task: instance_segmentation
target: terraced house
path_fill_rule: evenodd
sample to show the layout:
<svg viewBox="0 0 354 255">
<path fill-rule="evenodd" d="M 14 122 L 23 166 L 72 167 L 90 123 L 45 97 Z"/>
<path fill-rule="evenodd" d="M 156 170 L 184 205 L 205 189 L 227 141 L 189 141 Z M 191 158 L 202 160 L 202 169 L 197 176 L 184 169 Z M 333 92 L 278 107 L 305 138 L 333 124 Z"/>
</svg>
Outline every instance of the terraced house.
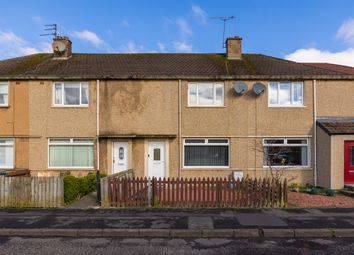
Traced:
<svg viewBox="0 0 354 255">
<path fill-rule="evenodd" d="M 297 63 L 259 54 L 243 54 L 241 37 L 227 38 L 227 53 L 213 54 L 87 54 L 72 53 L 72 46 L 68 37 L 58 37 L 53 40 L 53 54 L 37 54 L 0 61 L 0 168 L 5 170 L 18 169 L 29 169 L 32 175 L 49 176 L 69 172 L 79 175 L 98 170 L 110 174 L 133 168 L 135 176 L 178 177 L 239 177 L 243 176 L 258 177 L 268 176 L 275 171 L 297 183 L 310 183 L 337 189 L 354 183 L 354 77 L 349 68 Z"/>
</svg>

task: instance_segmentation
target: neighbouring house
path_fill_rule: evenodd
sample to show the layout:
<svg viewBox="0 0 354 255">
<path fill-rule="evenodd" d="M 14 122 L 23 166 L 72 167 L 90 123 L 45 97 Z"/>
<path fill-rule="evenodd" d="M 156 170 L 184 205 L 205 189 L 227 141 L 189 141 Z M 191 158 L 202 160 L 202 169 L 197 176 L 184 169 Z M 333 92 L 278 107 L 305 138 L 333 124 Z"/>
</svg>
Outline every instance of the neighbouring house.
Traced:
<svg viewBox="0 0 354 255">
<path fill-rule="evenodd" d="M 72 53 L 72 42 L 66 37 L 54 38 L 52 54 L 37 54 L 0 61 L 0 169 L 29 169 L 34 176 L 50 176 L 68 172 L 79 175 L 98 170 L 111 175 L 132 168 L 136 176 L 179 177 L 227 177 L 232 176 L 269 177 L 276 171 L 293 182 L 314 184 L 337 189 L 354 184 L 354 75 L 341 69 L 327 68 L 289 61 L 260 54 L 243 54 L 242 49 L 242 40 L 239 36 L 227 39 L 226 53 L 192 54 L 147 53 L 135 54 L 88 54 Z"/>
</svg>

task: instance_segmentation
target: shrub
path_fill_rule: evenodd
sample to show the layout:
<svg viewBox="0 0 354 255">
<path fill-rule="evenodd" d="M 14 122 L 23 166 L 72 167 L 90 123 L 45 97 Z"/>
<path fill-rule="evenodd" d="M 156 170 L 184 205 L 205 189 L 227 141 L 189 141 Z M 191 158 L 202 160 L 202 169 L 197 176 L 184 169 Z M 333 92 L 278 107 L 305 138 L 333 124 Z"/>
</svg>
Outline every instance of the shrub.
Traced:
<svg viewBox="0 0 354 255">
<path fill-rule="evenodd" d="M 335 190 L 329 189 L 328 188 L 325 192 L 326 195 L 329 196 L 334 196 L 336 194 Z"/>
<path fill-rule="evenodd" d="M 310 194 L 317 195 L 321 194 L 321 189 L 314 187 L 310 189 L 308 193 Z"/>
<path fill-rule="evenodd" d="M 96 175 L 91 173 L 86 176 L 82 177 L 75 177 L 71 175 L 66 175 L 64 178 L 64 200 L 66 204 L 69 204 L 82 197 L 96 190 Z"/>
<path fill-rule="evenodd" d="M 68 175 L 64 177 L 64 202 L 67 204 L 74 202 L 75 200 L 79 198 L 80 190 L 80 184 L 77 178 L 71 175 Z"/>
</svg>

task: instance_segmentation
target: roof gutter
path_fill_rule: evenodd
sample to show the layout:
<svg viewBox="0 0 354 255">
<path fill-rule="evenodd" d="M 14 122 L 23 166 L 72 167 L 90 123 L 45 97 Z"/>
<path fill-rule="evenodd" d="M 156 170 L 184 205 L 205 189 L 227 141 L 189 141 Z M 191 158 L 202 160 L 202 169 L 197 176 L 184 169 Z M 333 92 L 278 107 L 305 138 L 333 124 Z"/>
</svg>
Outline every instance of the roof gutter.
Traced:
<svg viewBox="0 0 354 255">
<path fill-rule="evenodd" d="M 91 79 L 94 80 L 98 79 L 103 80 L 174 80 L 178 79 L 197 80 L 234 80 L 238 79 L 251 80 L 315 80 L 354 80 L 354 75 L 214 75 L 216 76 L 210 75 L 211 76 L 203 75 L 137 75 L 124 75 L 120 76 L 98 75 L 78 75 L 58 76 L 54 75 L 42 76 L 20 76 L 22 75 L 16 76 L 17 75 L 10 76 L 0 76 L 0 79 L 5 80 L 87 80 Z"/>
</svg>

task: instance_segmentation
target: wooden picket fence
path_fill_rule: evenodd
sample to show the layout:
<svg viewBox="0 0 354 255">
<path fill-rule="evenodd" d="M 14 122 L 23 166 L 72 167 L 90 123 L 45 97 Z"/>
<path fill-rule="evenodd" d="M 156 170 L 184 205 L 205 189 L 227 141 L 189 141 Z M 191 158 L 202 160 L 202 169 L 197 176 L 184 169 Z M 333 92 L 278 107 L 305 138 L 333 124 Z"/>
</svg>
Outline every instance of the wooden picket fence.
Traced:
<svg viewBox="0 0 354 255">
<path fill-rule="evenodd" d="M 59 177 L 10 177 L 0 176 L 0 207 L 32 208 L 33 207 L 47 208 L 54 207 L 60 207 L 64 205 L 64 191 L 63 178 Z"/>
<path fill-rule="evenodd" d="M 193 207 L 200 208 L 223 207 L 244 208 L 271 207 L 285 207 L 287 204 L 287 180 L 280 182 L 268 179 L 244 179 L 240 180 L 216 178 L 199 179 L 169 178 L 165 179 L 129 178 L 120 179 L 116 178 L 112 178 L 107 181 L 107 193 L 108 197 L 103 206 L 112 207 L 139 207 L 143 206 L 189 208 Z"/>
</svg>

